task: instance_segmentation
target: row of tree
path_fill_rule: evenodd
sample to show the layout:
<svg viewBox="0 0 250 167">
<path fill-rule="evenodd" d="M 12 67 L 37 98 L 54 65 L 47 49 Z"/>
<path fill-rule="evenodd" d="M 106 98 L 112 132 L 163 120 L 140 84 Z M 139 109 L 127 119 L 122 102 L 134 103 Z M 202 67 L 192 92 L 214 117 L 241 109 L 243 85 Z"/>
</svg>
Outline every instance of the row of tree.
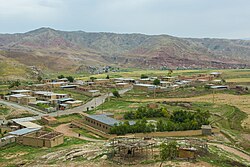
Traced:
<svg viewBox="0 0 250 167">
<path fill-rule="evenodd" d="M 124 119 L 130 119 L 128 120 L 135 119 L 149 118 L 166 117 L 166 119 L 169 115 L 169 113 L 168 113 L 166 108 L 159 108 L 155 109 L 144 107 L 146 106 L 140 106 L 142 107 L 138 107 L 137 110 L 133 111 L 126 112 L 124 115 Z"/>
<path fill-rule="evenodd" d="M 155 131 L 155 125 L 151 123 L 147 123 L 147 122 L 146 118 L 143 118 L 143 119 L 136 121 L 136 123 L 132 125 L 130 125 L 128 121 L 122 122 L 117 125 L 116 123 L 111 129 L 110 132 L 111 134 L 124 135 L 128 133 L 147 133 Z"/>
<path fill-rule="evenodd" d="M 207 125 L 209 124 L 209 120 L 210 115 L 208 111 L 202 111 L 198 110 L 195 112 L 189 112 L 181 110 L 173 112 L 170 116 L 165 114 L 169 112 L 163 112 L 165 117 L 166 118 L 158 120 L 156 124 L 148 123 L 145 117 L 137 121 L 134 125 L 130 125 L 128 121 L 119 124 L 112 127 L 110 133 L 112 134 L 123 135 L 129 133 L 145 133 L 157 131 L 161 132 L 166 131 L 174 131 L 191 130 L 195 130 L 200 129 L 202 125 Z M 139 114 L 144 114 L 145 115 L 142 111 L 147 111 L 143 107 L 139 109 Z M 135 117 L 135 115 L 129 115 L 125 116 L 130 118 Z M 162 113 L 162 111 L 157 111 L 159 112 L 157 113 Z M 158 110 L 148 110 L 151 111 L 156 111 Z M 131 114 L 133 112 L 127 112 Z M 141 117 L 141 115 L 136 116 Z"/>
</svg>

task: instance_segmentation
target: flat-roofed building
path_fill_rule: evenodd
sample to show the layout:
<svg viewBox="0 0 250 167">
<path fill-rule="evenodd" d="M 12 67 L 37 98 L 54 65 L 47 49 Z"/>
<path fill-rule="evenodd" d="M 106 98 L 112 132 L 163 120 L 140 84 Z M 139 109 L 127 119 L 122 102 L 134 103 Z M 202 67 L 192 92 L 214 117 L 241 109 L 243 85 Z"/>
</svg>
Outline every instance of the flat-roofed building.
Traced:
<svg viewBox="0 0 250 167">
<path fill-rule="evenodd" d="M 116 87 L 119 88 L 127 88 L 131 87 L 131 84 L 127 83 L 116 83 Z"/>
<path fill-rule="evenodd" d="M 15 94 L 19 94 L 28 95 L 32 95 L 32 90 L 26 90 L 22 89 L 24 90 L 12 90 L 10 91 L 12 95 Z"/>
<path fill-rule="evenodd" d="M 9 101 L 13 102 L 20 103 L 22 98 L 27 97 L 28 97 L 28 95 L 20 94 L 13 94 L 9 96 Z"/>
<path fill-rule="evenodd" d="M 68 104 L 70 108 L 77 107 L 77 106 L 81 106 L 83 103 L 83 102 L 79 100 L 76 100 L 72 101 L 68 101 L 64 103 L 67 104 Z"/>
<path fill-rule="evenodd" d="M 64 140 L 64 137 L 62 133 L 57 132 L 53 131 L 55 132 L 39 131 L 35 131 L 37 132 L 30 133 L 23 136 L 22 135 L 22 140 L 20 142 L 21 144 L 30 146 L 39 147 L 47 147 L 49 148 L 54 147 L 58 145 L 63 144 Z"/>
<path fill-rule="evenodd" d="M 29 103 L 33 103 L 36 102 L 36 98 L 31 96 L 28 96 L 21 98 L 20 101 L 21 104 L 28 105 Z"/>
</svg>

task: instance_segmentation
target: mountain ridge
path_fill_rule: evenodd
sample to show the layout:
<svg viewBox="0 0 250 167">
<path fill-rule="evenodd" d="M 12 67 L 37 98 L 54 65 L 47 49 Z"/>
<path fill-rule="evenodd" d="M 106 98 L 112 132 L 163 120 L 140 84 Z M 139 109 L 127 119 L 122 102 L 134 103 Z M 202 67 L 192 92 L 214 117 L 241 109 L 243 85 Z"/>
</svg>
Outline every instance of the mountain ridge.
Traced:
<svg viewBox="0 0 250 167">
<path fill-rule="evenodd" d="M 100 66 L 110 65 L 120 67 L 152 68 L 157 69 L 164 67 L 167 68 L 180 68 L 184 69 L 199 68 L 242 68 L 249 67 L 250 63 L 250 41 L 244 40 L 236 40 L 209 38 L 182 38 L 166 35 L 148 35 L 135 33 L 129 34 L 121 34 L 105 32 L 65 31 L 42 27 L 25 33 L 5 34 L 0 34 L 0 49 L 6 52 L 2 56 L 16 60 L 25 65 L 34 65 L 54 71 L 63 70 L 71 70 L 75 73 L 79 67 Z M 24 61 L 25 57 L 29 58 L 29 62 Z"/>
</svg>

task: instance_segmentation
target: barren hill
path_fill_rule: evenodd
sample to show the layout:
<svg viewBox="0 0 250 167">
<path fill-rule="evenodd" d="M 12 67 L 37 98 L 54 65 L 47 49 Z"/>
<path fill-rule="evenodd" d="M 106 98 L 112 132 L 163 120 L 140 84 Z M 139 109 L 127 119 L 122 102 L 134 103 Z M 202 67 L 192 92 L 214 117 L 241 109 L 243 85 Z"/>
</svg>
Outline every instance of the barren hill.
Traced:
<svg viewBox="0 0 250 167">
<path fill-rule="evenodd" d="M 82 68 L 89 66 L 101 66 L 110 65 L 120 67 L 155 68 L 158 69 L 163 67 L 168 68 L 242 68 L 250 66 L 250 41 L 246 40 L 211 39 L 201 39 L 181 38 L 165 35 L 124 34 L 106 33 L 90 33 L 82 31 L 75 31 L 69 32 L 56 30 L 49 28 L 41 28 L 26 33 L 8 34 L 0 34 L 0 56 L 19 62 L 21 64 L 30 66 L 33 65 L 43 69 L 47 69 L 55 71 L 62 70 L 69 70 L 73 72 Z"/>
</svg>

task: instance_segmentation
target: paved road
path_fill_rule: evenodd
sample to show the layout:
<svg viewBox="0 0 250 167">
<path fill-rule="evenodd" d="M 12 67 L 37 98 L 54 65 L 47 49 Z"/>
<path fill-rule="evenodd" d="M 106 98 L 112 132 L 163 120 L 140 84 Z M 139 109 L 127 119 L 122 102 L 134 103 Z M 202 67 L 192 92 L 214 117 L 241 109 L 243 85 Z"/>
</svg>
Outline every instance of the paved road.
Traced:
<svg viewBox="0 0 250 167">
<path fill-rule="evenodd" d="M 66 110 L 62 110 L 55 112 L 47 114 L 42 113 L 35 110 L 26 106 L 22 106 L 16 103 L 8 102 L 9 101 L 4 101 L 0 100 L 0 103 L 2 103 L 8 106 L 12 106 L 12 107 L 21 109 L 29 111 L 37 115 L 33 117 L 38 120 L 41 119 L 41 116 L 46 115 L 54 116 L 58 116 L 67 115 L 75 113 L 80 113 L 84 111 L 87 111 L 87 108 L 91 109 L 92 107 L 94 108 L 99 106 L 103 103 L 105 102 L 106 98 L 110 97 L 108 96 L 113 96 L 112 93 L 108 93 L 110 94 L 105 94 L 94 98 L 90 101 L 81 106 Z M 132 89 L 130 88 L 126 89 L 124 89 L 119 91 L 119 94 L 123 94 Z"/>
</svg>

